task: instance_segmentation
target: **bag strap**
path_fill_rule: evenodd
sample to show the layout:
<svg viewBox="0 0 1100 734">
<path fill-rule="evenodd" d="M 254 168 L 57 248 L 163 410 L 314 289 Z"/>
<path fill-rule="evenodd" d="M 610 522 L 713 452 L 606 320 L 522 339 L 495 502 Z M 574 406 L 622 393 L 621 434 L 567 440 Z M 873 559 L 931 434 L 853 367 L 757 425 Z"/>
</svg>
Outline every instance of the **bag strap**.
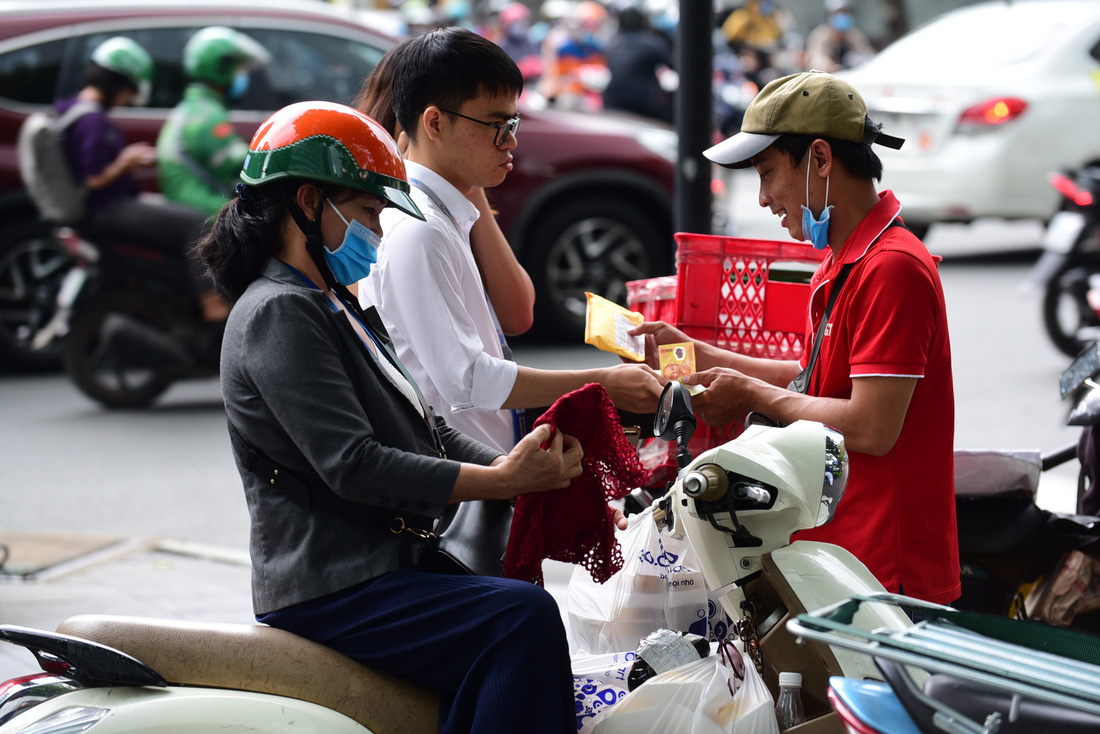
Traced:
<svg viewBox="0 0 1100 734">
<path fill-rule="evenodd" d="M 77 102 L 67 109 L 66 112 L 57 117 L 54 123 L 55 129 L 59 131 L 64 131 L 79 119 L 86 115 L 101 109 L 100 105 L 95 102 L 88 100 L 82 100 Z"/>
<path fill-rule="evenodd" d="M 841 269 L 834 280 L 823 316 L 820 322 L 814 338 L 811 352 L 805 369 L 801 371 L 789 385 L 787 389 L 804 394 L 807 394 L 811 377 L 818 357 L 825 328 L 828 323 L 840 291 L 855 263 L 846 263 Z M 906 227 L 896 216 L 883 231 L 895 226 Z M 881 233 L 875 240 L 876 241 L 881 237 Z"/>
<path fill-rule="evenodd" d="M 385 527 L 395 534 L 409 532 L 423 539 L 431 538 L 434 519 L 418 515 L 397 515 L 359 503 L 343 499 L 327 487 L 322 491 L 311 491 L 310 486 L 248 443 L 234 426 L 231 420 L 226 419 L 232 446 L 244 469 L 255 475 L 268 484 L 278 486 L 292 501 L 308 512 L 315 506 L 343 516 L 350 515 L 360 522 L 376 527 Z"/>
</svg>

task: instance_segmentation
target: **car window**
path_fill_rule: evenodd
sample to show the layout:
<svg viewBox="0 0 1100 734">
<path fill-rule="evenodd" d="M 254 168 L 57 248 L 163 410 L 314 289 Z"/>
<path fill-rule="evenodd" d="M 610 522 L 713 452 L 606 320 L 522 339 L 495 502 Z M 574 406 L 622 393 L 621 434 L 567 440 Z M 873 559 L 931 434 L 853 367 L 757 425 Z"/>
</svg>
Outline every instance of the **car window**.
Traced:
<svg viewBox="0 0 1100 734">
<path fill-rule="evenodd" d="M 181 97 L 185 82 L 181 64 L 183 46 L 196 28 L 178 27 L 128 30 L 123 33 L 107 31 L 72 37 L 70 52 L 63 67 L 58 87 L 60 96 L 75 94 L 81 88 L 91 54 L 100 43 L 116 35 L 124 35 L 131 38 L 149 53 L 154 63 L 152 89 L 146 106 L 154 108 L 169 108 L 175 106 Z"/>
<path fill-rule="evenodd" d="M 241 28 L 267 48 L 273 58 L 268 67 L 253 72 L 249 89 L 233 106 L 238 109 L 271 112 L 293 102 L 317 99 L 351 104 L 358 92 L 362 81 L 378 63 L 386 49 L 351 39 L 288 29 Z M 0 55 L 0 86 L 4 96 L 26 103 L 50 104 L 55 98 L 75 94 L 81 87 L 92 52 L 100 43 L 120 32 L 104 31 L 35 45 Z M 131 38 L 148 51 L 154 62 L 153 84 L 148 107 L 169 109 L 177 104 L 187 83 L 182 67 L 183 47 L 198 27 L 128 29 L 122 34 Z"/>
<path fill-rule="evenodd" d="M 19 49 L 0 55 L 0 88 L 4 97 L 24 103 L 39 104 L 50 104 L 57 95 L 57 82 L 68 42 L 62 39 Z"/>
<path fill-rule="evenodd" d="M 266 68 L 253 73 L 249 90 L 236 106 L 251 109 L 274 110 L 295 102 L 318 99 L 346 104 L 353 102 L 365 77 L 372 71 L 386 50 L 354 40 L 320 34 L 277 29 L 243 29 L 271 53 L 272 61 Z"/>
</svg>

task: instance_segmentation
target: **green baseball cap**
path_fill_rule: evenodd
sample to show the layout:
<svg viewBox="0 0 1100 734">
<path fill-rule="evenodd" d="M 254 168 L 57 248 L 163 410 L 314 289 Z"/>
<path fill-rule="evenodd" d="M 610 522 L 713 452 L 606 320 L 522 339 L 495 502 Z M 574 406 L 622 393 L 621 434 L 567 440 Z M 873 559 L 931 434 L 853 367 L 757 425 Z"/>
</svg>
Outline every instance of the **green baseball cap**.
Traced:
<svg viewBox="0 0 1100 734">
<path fill-rule="evenodd" d="M 883 145 L 898 150 L 904 141 L 900 138 L 869 130 L 866 126 L 867 108 L 862 96 L 847 82 L 831 74 L 819 71 L 808 71 L 773 80 L 762 89 L 746 109 L 740 132 L 703 152 L 706 158 L 728 168 L 749 168 L 751 158 L 762 152 L 784 134 L 808 135 L 859 143 Z"/>
</svg>

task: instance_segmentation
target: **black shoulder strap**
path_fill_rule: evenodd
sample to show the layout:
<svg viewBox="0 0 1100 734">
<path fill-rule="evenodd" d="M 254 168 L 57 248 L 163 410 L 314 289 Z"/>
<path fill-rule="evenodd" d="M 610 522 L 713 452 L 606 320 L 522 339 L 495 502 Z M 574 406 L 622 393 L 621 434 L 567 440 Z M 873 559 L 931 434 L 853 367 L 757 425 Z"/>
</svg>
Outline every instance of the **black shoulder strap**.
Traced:
<svg viewBox="0 0 1100 734">
<path fill-rule="evenodd" d="M 815 335 L 811 352 L 805 369 L 788 385 L 788 389 L 801 393 L 806 394 L 809 387 L 809 382 L 818 357 L 825 328 L 829 320 L 838 295 L 854 264 L 849 262 L 843 266 L 835 278 L 823 315 Z M 896 216 L 883 231 L 895 226 L 906 227 Z"/>
</svg>

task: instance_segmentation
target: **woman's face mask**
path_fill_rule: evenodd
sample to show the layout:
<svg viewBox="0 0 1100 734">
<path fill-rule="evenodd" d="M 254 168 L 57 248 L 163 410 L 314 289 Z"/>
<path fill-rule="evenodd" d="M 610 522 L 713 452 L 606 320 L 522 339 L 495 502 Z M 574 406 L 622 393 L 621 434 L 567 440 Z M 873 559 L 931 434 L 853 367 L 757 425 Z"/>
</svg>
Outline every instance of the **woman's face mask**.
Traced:
<svg viewBox="0 0 1100 734">
<path fill-rule="evenodd" d="M 826 179 L 825 205 L 820 218 L 815 218 L 809 207 L 810 202 L 809 189 L 810 171 L 813 161 L 812 151 L 807 151 L 806 193 L 806 204 L 802 205 L 802 233 L 805 240 L 810 241 L 816 250 L 824 250 L 828 245 L 828 233 L 830 212 L 833 207 L 827 204 L 828 198 L 829 178 Z"/>
<path fill-rule="evenodd" d="M 328 247 L 323 248 L 325 259 L 337 282 L 345 286 L 351 285 L 368 276 L 373 263 L 377 262 L 377 249 L 382 240 L 377 234 L 355 219 L 348 221 L 330 199 L 325 199 L 347 227 L 342 244 L 334 251 L 330 251 Z"/>
</svg>

